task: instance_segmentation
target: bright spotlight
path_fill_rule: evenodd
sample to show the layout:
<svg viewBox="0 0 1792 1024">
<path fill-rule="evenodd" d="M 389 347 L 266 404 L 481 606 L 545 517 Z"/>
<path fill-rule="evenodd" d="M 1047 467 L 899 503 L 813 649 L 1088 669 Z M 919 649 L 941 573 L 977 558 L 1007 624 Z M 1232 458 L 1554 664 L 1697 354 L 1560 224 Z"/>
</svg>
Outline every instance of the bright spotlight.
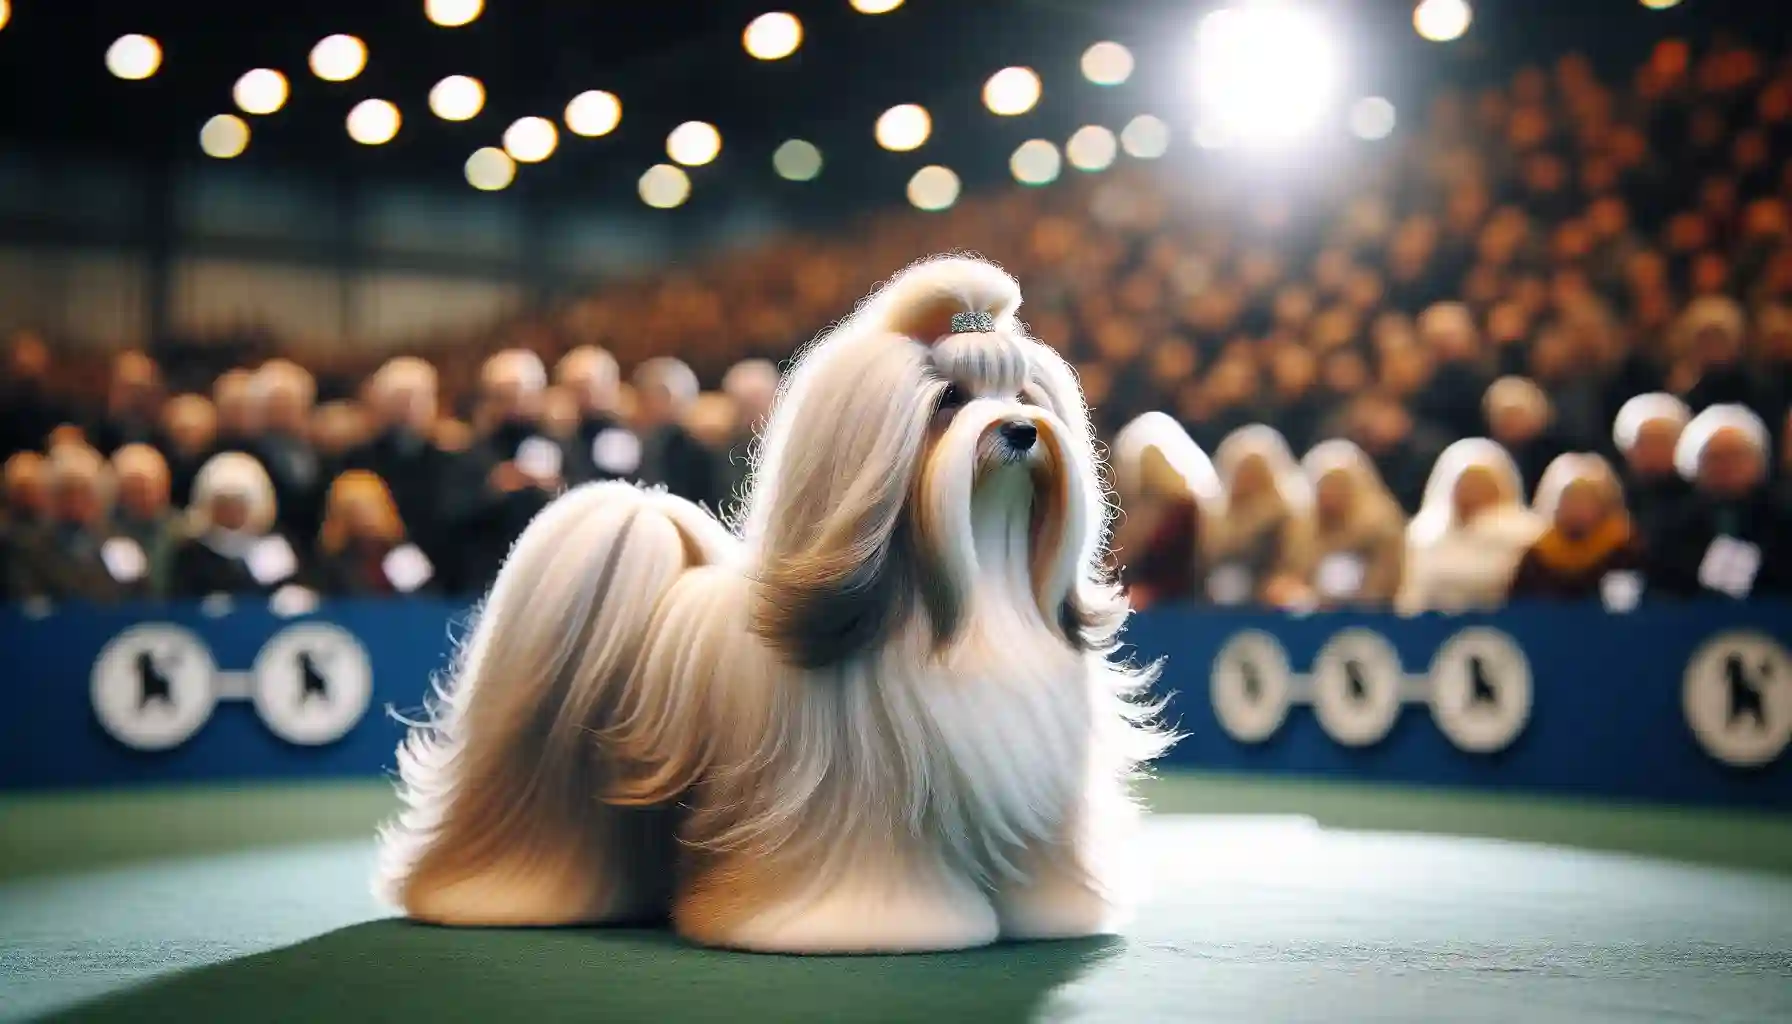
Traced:
<svg viewBox="0 0 1792 1024">
<path fill-rule="evenodd" d="M 1164 121 L 1149 114 L 1136 116 L 1124 127 L 1120 135 L 1120 145 L 1128 155 L 1138 159 L 1155 159 L 1161 157 L 1167 152 L 1170 140 L 1170 129 Z"/>
<path fill-rule="evenodd" d="M 983 90 L 983 102 L 989 111 L 999 116 L 1013 116 L 1023 114 L 1032 109 L 1039 101 L 1042 87 L 1039 75 L 1029 67 L 1010 67 L 998 71 L 987 80 Z"/>
<path fill-rule="evenodd" d="M 1435 42 L 1447 42 L 1461 37 L 1471 25 L 1473 16 L 1468 0 L 1422 0 L 1413 11 L 1413 23 L 1416 31 L 1424 39 Z"/>
<path fill-rule="evenodd" d="M 10 3 L 6 0 L 0 0 L 0 28 L 4 28 L 10 19 Z"/>
<path fill-rule="evenodd" d="M 105 59 L 108 70 L 116 77 L 127 80 L 142 80 L 154 76 L 162 61 L 162 53 L 159 43 L 151 37 L 138 34 L 129 34 L 116 39 L 107 50 Z"/>
<path fill-rule="evenodd" d="M 483 10 L 485 0 L 425 0 L 424 6 L 427 19 L 440 27 L 458 27 L 466 25 L 478 18 Z"/>
<path fill-rule="evenodd" d="M 801 23 L 794 15 L 784 12 L 772 12 L 761 15 L 753 20 L 743 32 L 743 45 L 748 54 L 759 60 L 771 61 L 786 58 L 798 49 L 803 39 L 803 28 Z"/>
<path fill-rule="evenodd" d="M 1098 85 L 1109 86 L 1121 84 L 1129 78 L 1135 68 L 1135 61 L 1130 51 L 1122 44 L 1110 41 L 1094 43 L 1085 51 L 1081 59 L 1081 70 L 1087 80 Z"/>
<path fill-rule="evenodd" d="M 1272 2 L 1236 8 L 1223 8 L 1206 16 L 1199 25 L 1195 69 L 1202 118 L 1238 141 L 1273 144 L 1290 141 L 1312 128 L 1330 107 L 1339 72 L 1337 56 L 1326 26 L 1312 12 Z"/>
<path fill-rule="evenodd" d="M 1216 150 L 1226 148 L 1232 140 L 1226 128 L 1212 121 L 1204 121 L 1197 126 L 1194 135 L 1196 145 L 1203 150 Z"/>
<path fill-rule="evenodd" d="M 518 119 L 507 128 L 503 136 L 503 149 L 516 161 L 522 163 L 538 163 L 548 158 L 557 146 L 558 134 L 553 122 L 541 117 L 530 116 Z"/>
<path fill-rule="evenodd" d="M 613 131 L 619 124 L 622 113 L 620 101 L 614 94 L 599 90 L 591 90 L 579 94 L 568 104 L 564 114 L 566 126 L 575 134 L 585 137 L 600 137 Z"/>
<path fill-rule="evenodd" d="M 668 135 L 666 148 L 668 156 L 677 163 L 692 167 L 705 165 L 714 160 L 719 153 L 722 143 L 718 130 L 712 125 L 705 122 L 692 121 L 681 124 Z"/>
<path fill-rule="evenodd" d="M 323 38 L 312 48 L 309 59 L 309 66 L 315 76 L 322 80 L 334 82 L 348 81 L 360 74 L 367 62 L 367 48 L 362 40 L 352 35 L 336 34 Z"/>
<path fill-rule="evenodd" d="M 919 170 L 912 176 L 907 186 L 907 196 L 912 205 L 924 211 L 934 212 L 950 208 L 957 200 L 960 190 L 960 180 L 952 170 L 944 166 L 930 165 Z"/>
<path fill-rule="evenodd" d="M 431 88 L 428 98 L 429 107 L 434 114 L 443 120 L 457 122 L 469 120 L 474 117 L 482 110 L 485 99 L 485 91 L 480 80 L 465 75 L 453 75 L 440 80 Z"/>
<path fill-rule="evenodd" d="M 233 114 L 221 114 L 212 117 L 203 126 L 200 133 L 200 144 L 203 152 L 208 156 L 219 159 L 231 159 L 241 154 L 247 147 L 251 133 L 246 122 Z"/>
<path fill-rule="evenodd" d="M 897 152 L 907 152 L 918 148 L 925 143 L 931 132 L 931 118 L 925 108 L 915 104 L 903 104 L 887 109 L 877 120 L 874 133 L 878 144 L 886 149 Z"/>
<path fill-rule="evenodd" d="M 1061 170 L 1062 158 L 1056 146 L 1050 141 L 1043 139 L 1032 139 L 1021 144 L 1010 157 L 1010 170 L 1017 182 L 1028 185 L 1044 185 L 1056 180 Z"/>
<path fill-rule="evenodd" d="M 852 8 L 863 14 L 874 15 L 888 13 L 902 6 L 904 0 L 850 0 Z"/>
<path fill-rule="evenodd" d="M 1396 112 L 1392 103 L 1383 97 L 1374 96 L 1361 99 L 1354 103 L 1349 113 L 1349 123 L 1351 131 L 1356 137 L 1366 140 L 1380 140 L 1392 133 L 1396 123 Z"/>
<path fill-rule="evenodd" d="M 1641 0 L 1642 6 L 1648 9 L 1657 11 L 1670 9 L 1679 5 L 1682 0 Z"/>
<path fill-rule="evenodd" d="M 1085 172 L 1096 172 L 1108 168 L 1115 160 L 1118 149 L 1117 139 L 1112 131 L 1102 126 L 1090 125 L 1078 129 L 1066 143 L 1065 152 L 1071 165 Z"/>
<path fill-rule="evenodd" d="M 272 69 L 258 68 L 248 72 L 239 78 L 233 89 L 233 97 L 238 107 L 246 113 L 258 115 L 270 114 L 280 109 L 285 103 L 289 94 L 289 87 L 284 75 Z"/>
<path fill-rule="evenodd" d="M 774 168 L 780 177 L 793 181 L 809 181 L 818 176 L 822 167 L 822 158 L 819 149 L 813 144 L 801 139 L 791 139 L 779 146 L 773 157 Z"/>
<path fill-rule="evenodd" d="M 646 171 L 639 180 L 638 189 L 641 198 L 648 206 L 658 209 L 670 209 L 682 205 L 689 197 L 691 190 L 691 182 L 685 171 L 675 165 L 658 164 Z"/>
<path fill-rule="evenodd" d="M 464 168 L 466 180 L 475 188 L 482 191 L 498 191 L 508 187 L 515 178 L 516 166 L 511 157 L 501 149 L 494 147 L 483 147 L 472 154 L 466 162 Z"/>
<path fill-rule="evenodd" d="M 382 99 L 366 99 L 355 105 L 347 116 L 346 125 L 349 136 L 356 142 L 366 145 L 380 145 L 390 141 L 397 133 L 401 124 L 401 117 L 398 108 L 390 102 Z"/>
</svg>

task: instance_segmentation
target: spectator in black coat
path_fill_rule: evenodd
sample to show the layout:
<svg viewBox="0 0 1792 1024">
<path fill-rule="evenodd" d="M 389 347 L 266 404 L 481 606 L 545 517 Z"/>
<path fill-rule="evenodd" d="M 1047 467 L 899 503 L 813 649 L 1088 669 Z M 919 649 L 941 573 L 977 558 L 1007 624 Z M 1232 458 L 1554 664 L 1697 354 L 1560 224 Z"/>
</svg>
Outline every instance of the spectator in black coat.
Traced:
<svg viewBox="0 0 1792 1024">
<path fill-rule="evenodd" d="M 1613 443 L 1623 460 L 1622 485 L 1638 531 L 1647 543 L 1658 537 L 1667 519 L 1676 513 L 1692 491 L 1675 466 L 1675 449 L 1691 414 L 1684 403 L 1670 394 L 1657 392 L 1635 396 L 1621 407 L 1613 425 Z"/>
<path fill-rule="evenodd" d="M 454 560 L 440 567 L 450 592 L 479 593 L 491 584 L 511 546 L 529 522 L 564 485 L 567 459 L 564 446 L 543 435 L 538 426 L 546 383 L 545 369 L 535 352 L 512 348 L 490 358 L 481 371 L 479 433 L 448 475 L 441 505 L 444 527 L 453 542 Z"/>
<path fill-rule="evenodd" d="M 1744 406 L 1719 404 L 1694 417 L 1683 432 L 1676 450 L 1676 462 L 1683 475 L 1694 482 L 1694 493 L 1663 526 L 1648 559 L 1649 592 L 1679 597 L 1727 597 L 1738 600 L 1792 595 L 1792 517 L 1775 499 L 1767 477 L 1769 438 L 1764 423 Z"/>
<path fill-rule="evenodd" d="M 1696 413 L 1717 404 L 1754 405 L 1759 385 L 1751 379 L 1751 367 L 1744 357 L 1747 320 L 1740 304 L 1724 296 L 1703 296 L 1689 305 L 1675 327 L 1676 345 L 1681 357 L 1678 383 L 1685 387 L 1683 393 L 1689 406 Z"/>
<path fill-rule="evenodd" d="M 776 363 L 763 359 L 748 359 L 734 364 L 723 377 L 722 391 L 732 402 L 735 419 L 732 435 L 722 447 L 720 472 L 724 511 L 731 514 L 737 509 L 748 484 L 754 452 L 754 441 L 769 416 L 779 390 L 781 379 Z"/>
<path fill-rule="evenodd" d="M 438 416 L 438 382 L 435 367 L 416 357 L 400 357 L 387 362 L 374 376 L 367 391 L 375 434 L 346 458 L 345 468 L 369 470 L 385 482 L 411 537 L 437 565 L 445 564 L 447 539 L 441 507 L 456 457 L 438 447 L 434 437 Z"/>
<path fill-rule="evenodd" d="M 310 373 L 291 361 L 279 359 L 268 361 L 257 370 L 253 380 L 251 399 L 260 429 L 255 432 L 248 448 L 268 472 L 284 530 L 308 547 L 321 523 L 323 491 L 327 481 L 310 438 L 310 418 L 315 399 L 315 383 Z"/>
<path fill-rule="evenodd" d="M 1346 421 L 1346 433 L 1369 456 L 1375 468 L 1408 515 L 1415 514 L 1421 503 L 1435 460 L 1445 447 L 1444 442 L 1428 429 L 1416 425 L 1410 412 L 1398 402 L 1384 395 L 1365 395 L 1351 406 Z"/>
<path fill-rule="evenodd" d="M 190 503 L 193 482 L 200 469 L 211 455 L 216 439 L 216 411 L 211 401 L 200 394 L 181 394 L 169 400 L 162 410 L 163 433 L 166 441 L 163 451 L 167 459 L 170 476 L 170 500 L 175 507 L 184 508 Z"/>
<path fill-rule="evenodd" d="M 596 480 L 633 479 L 641 472 L 642 450 L 640 440 L 619 417 L 620 369 L 612 354 L 594 346 L 580 346 L 569 351 L 556 366 L 555 383 L 571 397 L 576 406 L 577 424 L 567 444 L 570 458 L 568 480 L 574 484 Z"/>
<path fill-rule="evenodd" d="M 275 529 L 277 506 L 272 485 L 260 463 L 242 452 L 225 452 L 210 459 L 196 477 L 188 519 L 188 536 L 175 548 L 171 569 L 171 594 L 179 597 L 196 598 L 217 595 L 268 594 L 298 576 L 302 569 L 292 543 Z"/>
<path fill-rule="evenodd" d="M 1483 402 L 1488 435 L 1506 449 L 1519 469 L 1527 495 L 1534 494 L 1546 469 L 1562 452 L 1562 446 L 1551 433 L 1553 407 L 1547 395 L 1529 378 L 1509 376 L 1501 378 L 1488 387 Z"/>
<path fill-rule="evenodd" d="M 637 422 L 643 434 L 642 480 L 650 484 L 664 485 L 669 492 L 717 511 L 723 499 L 716 457 L 682 423 L 699 393 L 696 376 L 686 364 L 672 357 L 660 357 L 643 362 L 632 377 L 637 397 Z"/>
<path fill-rule="evenodd" d="M 13 336 L 8 355 L 5 378 L 0 380 L 0 457 L 8 457 L 17 452 L 41 450 L 51 430 L 68 419 L 68 412 L 51 394 L 46 383 L 51 365 L 49 350 L 40 335 L 30 331 L 21 331 Z"/>
<path fill-rule="evenodd" d="M 111 483 L 105 461 L 95 450 L 82 445 L 62 445 L 53 450 L 46 464 L 51 516 L 45 525 L 14 538 L 13 552 L 8 564 L 7 593 L 12 600 L 40 599 L 105 603 L 151 596 L 150 568 L 144 552 L 131 540 L 115 535 L 108 523 Z"/>
<path fill-rule="evenodd" d="M 1492 378 L 1483 363 L 1481 338 L 1472 311 L 1460 302 L 1437 303 L 1426 309 L 1417 322 L 1418 335 L 1434 362 L 1429 384 L 1415 396 L 1415 413 L 1441 428 L 1451 437 L 1472 436 L 1482 433 L 1478 406 Z"/>
<path fill-rule="evenodd" d="M 89 432 L 95 446 L 103 455 L 110 456 L 127 444 L 148 444 L 161 448 L 163 441 L 159 419 L 163 396 L 160 370 L 155 361 L 143 352 L 129 349 L 118 354 L 113 361 L 104 414 Z"/>
</svg>

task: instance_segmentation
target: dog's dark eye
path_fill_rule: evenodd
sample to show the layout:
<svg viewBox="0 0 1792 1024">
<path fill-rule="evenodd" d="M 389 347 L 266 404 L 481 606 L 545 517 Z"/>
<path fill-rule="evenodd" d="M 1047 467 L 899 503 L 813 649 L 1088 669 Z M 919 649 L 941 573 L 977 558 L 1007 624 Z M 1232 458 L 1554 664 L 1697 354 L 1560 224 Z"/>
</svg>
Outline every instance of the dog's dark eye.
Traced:
<svg viewBox="0 0 1792 1024">
<path fill-rule="evenodd" d="M 943 409 L 955 409 L 965 404 L 967 397 L 963 389 L 956 384 L 948 384 L 939 397 L 938 408 Z"/>
</svg>

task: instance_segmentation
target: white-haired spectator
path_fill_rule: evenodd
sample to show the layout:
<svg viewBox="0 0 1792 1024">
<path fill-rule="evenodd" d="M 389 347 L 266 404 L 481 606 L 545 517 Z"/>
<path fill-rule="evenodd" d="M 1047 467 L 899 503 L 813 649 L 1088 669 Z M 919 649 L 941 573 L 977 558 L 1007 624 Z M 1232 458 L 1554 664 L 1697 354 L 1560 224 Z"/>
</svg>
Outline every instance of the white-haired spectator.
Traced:
<svg viewBox="0 0 1792 1024">
<path fill-rule="evenodd" d="M 1792 515 L 1775 500 L 1768 478 L 1770 438 L 1766 425 L 1752 411 L 1741 405 L 1716 405 L 1695 416 L 1683 430 L 1676 448 L 1676 466 L 1694 484 L 1692 495 L 1662 527 L 1651 548 L 1648 573 L 1650 592 L 1681 596 L 1715 595 L 1739 599 L 1792 594 Z"/>
<path fill-rule="evenodd" d="M 640 441 L 620 414 L 621 386 L 620 371 L 616 360 L 608 351 L 594 346 L 579 346 L 566 353 L 555 367 L 556 384 L 570 394 L 575 403 L 576 425 L 568 445 L 572 469 L 570 480 L 578 482 L 636 477 L 640 473 L 642 454 Z"/>
<path fill-rule="evenodd" d="M 437 566 L 451 590 L 483 590 L 496 575 L 509 548 L 530 521 L 565 484 L 569 460 L 565 445 L 545 435 L 539 425 L 547 384 L 546 367 L 533 351 L 511 348 L 493 355 L 481 368 L 477 438 L 456 460 L 440 500 L 444 536 L 455 540 Z"/>
<path fill-rule="evenodd" d="M 1346 440 L 1330 440 L 1315 446 L 1301 462 L 1313 494 L 1313 544 L 1310 583 L 1322 607 L 1391 607 L 1402 581 L 1407 517 L 1382 480 L 1372 461 L 1358 446 Z"/>
<path fill-rule="evenodd" d="M 68 444 L 53 448 L 45 463 L 50 519 L 24 543 L 15 542 L 8 564 L 7 592 L 14 600 L 39 599 L 104 603 L 149 596 L 153 593 L 148 560 L 134 541 L 114 535 L 108 522 L 114 482 L 104 457 L 85 445 Z"/>
<path fill-rule="evenodd" d="M 278 507 L 273 486 L 259 460 L 241 452 L 223 452 L 207 461 L 196 477 L 188 517 L 188 537 L 175 549 L 171 571 L 171 593 L 183 597 L 270 593 L 299 574 L 301 566 L 292 544 L 275 529 Z"/>
<path fill-rule="evenodd" d="M 659 357 L 643 362 L 632 376 L 637 399 L 636 420 L 643 442 L 642 478 L 646 483 L 663 485 L 672 493 L 716 511 L 722 500 L 716 454 L 693 436 L 683 423 L 699 394 L 698 380 L 688 365 L 673 357 Z"/>
<path fill-rule="evenodd" d="M 1517 467 L 1528 493 L 1537 487 L 1545 470 L 1562 452 L 1561 446 L 1551 432 L 1554 410 L 1548 394 L 1531 379 L 1518 376 L 1506 376 L 1494 381 L 1486 390 L 1482 403 L 1488 436 L 1506 450 Z"/>
<path fill-rule="evenodd" d="M 1257 423 L 1231 432 L 1217 448 L 1214 457 L 1224 496 L 1222 512 L 1202 519 L 1202 554 L 1207 564 L 1206 590 L 1208 598 L 1222 605 L 1259 601 L 1281 607 L 1295 607 L 1308 603 L 1313 595 L 1306 582 L 1311 568 L 1311 490 L 1281 433 Z"/>
<path fill-rule="evenodd" d="M 1450 445 L 1438 459 L 1426 487 L 1423 503 L 1408 528 L 1404 580 L 1395 605 L 1406 614 L 1428 611 L 1456 612 L 1499 607 L 1504 603 L 1517 562 L 1543 531 L 1543 522 L 1526 506 L 1523 482 L 1509 454 L 1495 442 L 1485 438 L 1468 438 Z"/>
<path fill-rule="evenodd" d="M 1675 451 L 1683 430 L 1693 415 L 1684 402 L 1664 391 L 1634 396 L 1622 405 L 1613 423 L 1613 443 L 1623 462 L 1621 480 L 1629 508 L 1645 540 L 1657 537 L 1664 519 L 1677 510 L 1690 492 L 1690 485 L 1675 466 Z"/>
<path fill-rule="evenodd" d="M 173 551 L 179 539 L 179 525 L 171 505 L 171 484 L 168 464 L 159 450 L 147 444 L 133 443 L 119 448 L 112 456 L 111 466 L 117 489 L 112 523 L 115 533 L 134 541 L 147 560 L 151 588 L 158 594 L 167 593 Z"/>
</svg>

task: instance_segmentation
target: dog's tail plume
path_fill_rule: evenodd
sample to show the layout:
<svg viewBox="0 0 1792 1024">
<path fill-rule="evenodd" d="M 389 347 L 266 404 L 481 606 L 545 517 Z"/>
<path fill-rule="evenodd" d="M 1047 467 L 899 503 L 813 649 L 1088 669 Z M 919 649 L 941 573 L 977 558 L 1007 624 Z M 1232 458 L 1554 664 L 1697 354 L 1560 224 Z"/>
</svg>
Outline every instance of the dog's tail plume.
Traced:
<svg viewBox="0 0 1792 1024">
<path fill-rule="evenodd" d="M 593 737 L 624 697 L 656 605 L 685 569 L 723 559 L 734 542 L 721 525 L 688 502 L 621 483 L 599 483 L 570 490 L 543 510 L 516 541 L 447 682 L 397 751 L 402 813 L 382 831 L 377 887 L 381 896 L 416 918 L 454 925 L 549 925 L 651 916 L 664 911 L 672 827 L 660 809 L 618 809 L 601 803 L 616 770 Z"/>
</svg>

